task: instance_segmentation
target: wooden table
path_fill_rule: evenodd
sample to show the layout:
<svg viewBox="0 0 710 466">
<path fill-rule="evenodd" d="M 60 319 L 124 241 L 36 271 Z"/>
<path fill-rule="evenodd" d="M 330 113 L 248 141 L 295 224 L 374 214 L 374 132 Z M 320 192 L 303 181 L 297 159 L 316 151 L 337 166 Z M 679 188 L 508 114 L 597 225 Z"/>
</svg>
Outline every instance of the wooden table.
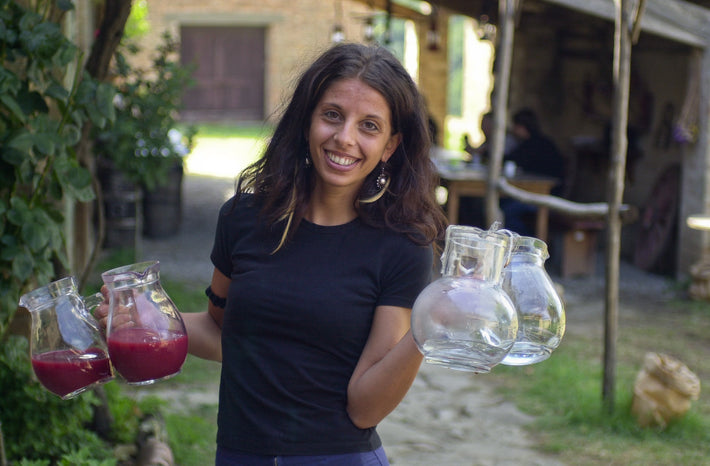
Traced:
<svg viewBox="0 0 710 466">
<path fill-rule="evenodd" d="M 443 184 L 448 190 L 447 215 L 450 224 L 457 224 L 460 202 L 460 198 L 465 196 L 476 197 L 485 197 L 488 173 L 486 168 L 476 169 L 467 168 L 457 169 L 451 169 L 437 164 L 437 170 Z M 557 183 L 557 179 L 529 174 L 520 174 L 508 179 L 509 183 L 521 189 L 538 194 L 550 194 L 551 190 Z M 548 233 L 549 208 L 538 205 L 536 217 L 536 237 L 546 242 Z"/>
</svg>

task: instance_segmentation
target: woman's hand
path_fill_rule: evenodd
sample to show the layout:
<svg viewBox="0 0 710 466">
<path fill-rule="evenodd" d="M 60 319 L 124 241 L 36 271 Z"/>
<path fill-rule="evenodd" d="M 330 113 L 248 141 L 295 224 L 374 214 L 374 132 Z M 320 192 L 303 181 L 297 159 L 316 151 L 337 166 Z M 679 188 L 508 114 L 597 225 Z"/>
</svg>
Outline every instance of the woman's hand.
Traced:
<svg viewBox="0 0 710 466">
<path fill-rule="evenodd" d="M 110 305 L 109 304 L 109 298 L 110 294 L 106 285 L 102 285 L 100 292 L 104 296 L 104 300 L 94 309 L 93 314 L 99 324 L 101 329 L 105 332 L 108 326 Z M 131 314 L 130 307 L 115 302 L 111 325 L 113 329 L 134 325 L 133 319 Z"/>
</svg>

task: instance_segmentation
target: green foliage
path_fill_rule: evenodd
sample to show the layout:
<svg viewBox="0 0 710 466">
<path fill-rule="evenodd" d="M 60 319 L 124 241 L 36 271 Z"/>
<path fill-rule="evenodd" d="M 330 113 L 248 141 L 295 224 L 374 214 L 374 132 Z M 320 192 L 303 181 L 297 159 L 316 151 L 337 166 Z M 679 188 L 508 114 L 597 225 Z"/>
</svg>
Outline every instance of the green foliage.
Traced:
<svg viewBox="0 0 710 466">
<path fill-rule="evenodd" d="M 51 281 L 55 275 L 54 263 L 68 267 L 64 233 L 64 200 L 71 199 L 81 202 L 91 201 L 94 197 L 91 173 L 79 165 L 74 148 L 80 139 L 82 127 L 89 121 L 100 128 L 115 117 L 112 103 L 113 86 L 97 82 L 79 71 L 80 52 L 76 46 L 64 37 L 58 24 L 46 21 L 42 16 L 8 0 L 0 0 L 0 138 L 0 343 L 3 339 L 15 312 L 20 295 L 35 284 Z M 76 69 L 75 75 L 67 75 L 68 69 Z"/>
<path fill-rule="evenodd" d="M 132 4 L 131 12 L 124 29 L 124 38 L 136 39 L 144 37 L 150 30 L 150 24 L 148 20 L 148 4 L 147 0 L 137 0 Z"/>
<path fill-rule="evenodd" d="M 183 136 L 177 129 L 178 110 L 182 107 L 182 97 L 185 89 L 192 84 L 191 70 L 182 66 L 177 59 L 178 43 L 166 32 L 162 42 L 157 48 L 150 69 L 133 68 L 129 59 L 141 50 L 129 42 L 123 42 L 116 56 L 117 95 L 115 100 L 116 118 L 114 122 L 95 133 L 97 154 L 112 161 L 117 169 L 133 182 L 150 190 L 167 182 L 169 172 L 176 164 L 183 164 L 183 158 L 191 150 L 196 129 L 187 125 Z"/>
<path fill-rule="evenodd" d="M 70 400 L 63 400 L 46 390 L 34 379 L 28 354 L 28 344 L 25 338 L 12 335 L 0 348 L 0 385 L 4 393 L 0 400 L 0 417 L 2 424 L 7 457 L 11 461 L 18 461 L 23 458 L 27 460 L 45 460 L 58 461 L 64 457 L 67 462 L 61 462 L 57 464 L 88 464 L 66 460 L 79 453 L 102 461 L 110 459 L 110 450 L 96 434 L 85 427 L 93 417 L 93 407 L 97 401 L 93 393 L 88 392 Z"/>
<path fill-rule="evenodd" d="M 463 102 L 462 98 L 463 88 L 463 66 L 464 44 L 465 39 L 464 35 L 465 17 L 456 15 L 451 17 L 449 21 L 449 37 L 447 42 L 448 46 L 449 67 L 448 72 L 449 82 L 447 88 L 447 114 L 452 115 L 461 116 L 463 110 L 462 106 Z"/>
<path fill-rule="evenodd" d="M 177 462 L 182 465 L 199 465 L 206 464 L 208 459 L 214 458 L 215 450 L 215 442 L 217 431 L 216 423 L 211 420 L 207 420 L 199 416 L 191 416 L 171 414 L 166 417 L 166 424 L 168 431 L 169 443 Z"/>
</svg>

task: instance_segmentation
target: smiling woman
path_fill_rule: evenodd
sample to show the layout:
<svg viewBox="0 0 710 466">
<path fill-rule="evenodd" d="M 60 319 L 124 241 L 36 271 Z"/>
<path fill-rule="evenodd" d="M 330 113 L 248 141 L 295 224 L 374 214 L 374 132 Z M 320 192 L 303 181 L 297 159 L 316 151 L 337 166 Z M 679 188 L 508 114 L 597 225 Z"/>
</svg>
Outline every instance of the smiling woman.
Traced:
<svg viewBox="0 0 710 466">
<path fill-rule="evenodd" d="M 442 237 L 446 220 L 434 197 L 436 175 L 429 157 L 430 142 L 426 112 L 415 83 L 394 56 L 384 48 L 342 43 L 326 51 L 304 72 L 285 111 L 261 157 L 240 174 L 236 195 L 224 204 L 220 212 L 211 258 L 215 268 L 208 291 L 208 312 L 183 314 L 192 355 L 222 361 L 216 465 L 272 464 L 277 456 L 287 464 L 292 458 L 325 465 L 388 464 L 375 426 L 399 404 L 414 380 L 422 359 L 409 330 L 412 303 L 431 278 L 434 242 Z"/>
</svg>

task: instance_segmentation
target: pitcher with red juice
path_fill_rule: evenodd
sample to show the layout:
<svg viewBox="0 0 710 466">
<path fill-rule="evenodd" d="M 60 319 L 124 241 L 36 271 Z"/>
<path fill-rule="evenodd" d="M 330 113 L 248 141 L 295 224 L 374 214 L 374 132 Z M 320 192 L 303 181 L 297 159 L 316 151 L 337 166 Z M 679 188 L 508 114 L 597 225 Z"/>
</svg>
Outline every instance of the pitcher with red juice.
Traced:
<svg viewBox="0 0 710 466">
<path fill-rule="evenodd" d="M 175 305 L 159 283 L 159 261 L 147 261 L 117 268 L 102 273 L 102 278 L 109 292 L 109 312 L 107 328 L 107 344 L 112 363 L 117 371 L 128 384 L 143 385 L 176 375 L 180 370 L 187 354 L 187 335 L 183 321 Z"/>
<path fill-rule="evenodd" d="M 25 294 L 20 298 L 19 305 L 29 311 L 32 319 L 30 342 L 32 367 L 40 383 L 50 391 L 63 399 L 72 398 L 91 388 L 107 382 L 114 378 L 106 346 L 99 328 L 98 323 L 87 311 L 102 302 L 103 297 L 100 293 L 84 298 L 79 295 L 74 277 L 66 277 Z"/>
</svg>

